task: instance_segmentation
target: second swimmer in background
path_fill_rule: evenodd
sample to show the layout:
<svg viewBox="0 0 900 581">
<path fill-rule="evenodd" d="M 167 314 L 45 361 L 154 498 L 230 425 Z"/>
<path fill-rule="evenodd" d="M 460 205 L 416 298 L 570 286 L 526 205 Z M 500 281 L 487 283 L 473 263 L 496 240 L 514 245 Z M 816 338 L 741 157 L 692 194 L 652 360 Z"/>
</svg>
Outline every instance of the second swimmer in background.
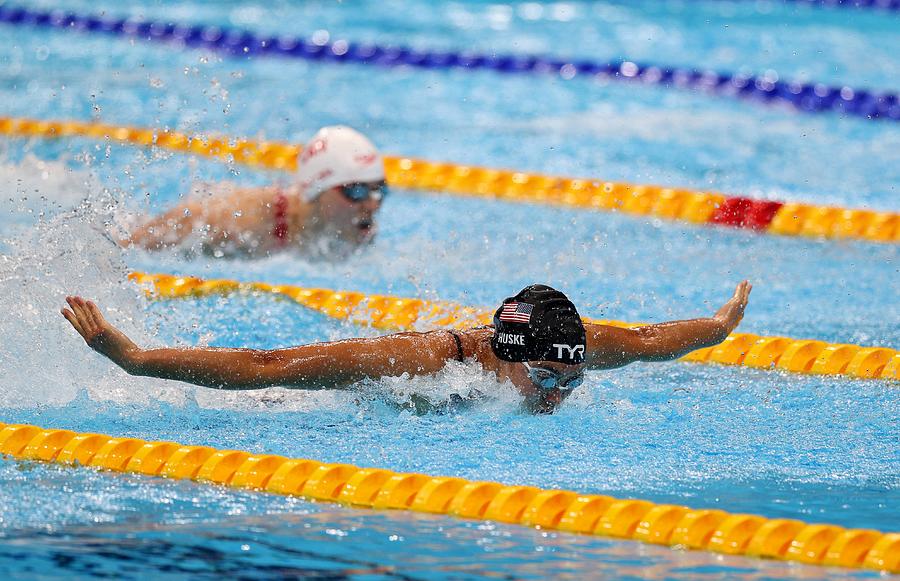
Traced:
<svg viewBox="0 0 900 581">
<path fill-rule="evenodd" d="M 135 228 L 122 244 L 152 250 L 179 248 L 216 256 L 264 257 L 282 251 L 298 251 L 306 255 L 342 256 L 371 243 L 376 233 L 375 217 L 387 192 L 382 158 L 372 142 L 355 130 L 344 126 L 330 126 L 320 129 L 305 147 L 300 156 L 295 180 L 288 187 L 227 188 L 209 195 L 193 196 L 183 203 Z"/>
</svg>

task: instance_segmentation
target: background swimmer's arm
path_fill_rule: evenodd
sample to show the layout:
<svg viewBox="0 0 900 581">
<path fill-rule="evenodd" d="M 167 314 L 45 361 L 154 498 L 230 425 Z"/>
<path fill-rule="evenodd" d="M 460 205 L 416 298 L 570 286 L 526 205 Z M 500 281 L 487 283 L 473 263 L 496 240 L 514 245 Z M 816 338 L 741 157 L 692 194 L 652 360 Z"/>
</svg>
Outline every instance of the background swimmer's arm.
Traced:
<svg viewBox="0 0 900 581">
<path fill-rule="evenodd" d="M 183 203 L 158 216 L 152 218 L 134 230 L 129 239 L 121 241 L 123 246 L 131 244 L 150 250 L 159 250 L 169 246 L 178 246 L 191 236 L 196 228 L 200 227 L 204 230 L 202 234 L 205 242 L 214 245 L 227 242 L 234 233 L 253 229 L 260 221 L 268 219 L 274 190 L 270 188 L 243 188 L 230 191 L 213 190 L 205 195 L 193 196 Z M 264 229 L 269 229 L 267 220 Z"/>
<path fill-rule="evenodd" d="M 587 365 L 594 369 L 606 369 L 620 367 L 636 361 L 666 361 L 676 359 L 694 350 L 715 345 L 723 341 L 737 326 L 742 319 L 752 285 L 745 280 L 737 286 L 733 296 L 713 317 L 664 323 L 631 328 L 622 328 L 603 325 L 586 324 L 587 340 Z"/>
<path fill-rule="evenodd" d="M 133 230 L 129 238 L 122 241 L 122 246 L 133 245 L 149 250 L 158 250 L 173 245 L 178 245 L 193 233 L 193 223 L 203 214 L 199 203 L 189 202 L 174 208 L 158 216 L 152 218 Z"/>
<path fill-rule="evenodd" d="M 362 379 L 407 374 L 414 375 L 434 373 L 444 367 L 447 360 L 455 358 L 456 347 L 451 335 L 445 332 L 419 333 L 404 333 L 369 339 L 357 339 L 274 350 L 207 348 L 168 348 L 143 350 L 104 319 L 97 306 L 79 297 L 67 297 L 70 308 L 61 312 L 89 345 L 131 374 L 176 380 L 219 389 L 256 389 L 274 386 L 294 387 L 311 389 L 344 387 Z"/>
</svg>

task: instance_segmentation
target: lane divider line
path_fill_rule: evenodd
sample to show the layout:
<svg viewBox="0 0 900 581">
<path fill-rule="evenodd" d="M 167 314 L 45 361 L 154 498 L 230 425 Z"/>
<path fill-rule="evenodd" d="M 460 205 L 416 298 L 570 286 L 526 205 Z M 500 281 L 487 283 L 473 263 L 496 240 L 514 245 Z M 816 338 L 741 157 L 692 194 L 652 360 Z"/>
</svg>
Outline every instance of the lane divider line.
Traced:
<svg viewBox="0 0 900 581">
<path fill-rule="evenodd" d="M 884 11 L 900 11 L 900 0 L 792 0 L 794 3 L 819 6 L 819 7 L 832 8 L 838 7 L 843 8 L 847 8 L 864 9 L 869 8 Z"/>
<path fill-rule="evenodd" d="M 204 280 L 200 278 L 135 272 L 128 277 L 144 287 L 151 296 L 162 298 L 200 297 L 238 292 L 266 293 L 284 296 L 304 306 L 333 318 L 385 330 L 401 330 L 435 328 L 465 328 L 491 323 L 493 310 L 462 306 L 451 302 L 435 302 L 412 298 L 325 289 L 219 279 Z M 747 333 L 732 333 L 722 344 L 693 352 L 680 360 L 689 362 L 724 364 L 808 374 L 840 375 L 860 379 L 900 380 L 900 351 L 883 347 L 867 347 L 849 344 L 833 344 L 822 341 L 763 336 Z M 591 319 L 585 317 L 584 321 L 624 327 L 638 326 L 642 324 L 610 320 Z"/>
<path fill-rule="evenodd" d="M 870 529 L 852 529 L 826 524 L 808 524 L 794 519 L 772 519 L 750 514 L 733 514 L 717 509 L 701 509 L 568 491 L 393 471 L 241 451 L 85 433 L 27 425 L 0 423 L 0 454 L 17 459 L 86 466 L 102 470 L 198 481 L 343 504 L 356 508 L 404 510 L 507 523 L 569 533 L 590 534 L 680 548 L 836 567 L 863 568 L 900 573 L 900 533 L 884 533 Z"/>
<path fill-rule="evenodd" d="M 696 224 L 734 227 L 772 234 L 842 239 L 857 239 L 883 243 L 900 243 L 900 213 L 822 206 L 793 202 L 778 202 L 661 186 L 610 182 L 587 178 L 574 178 L 391 156 L 384 156 L 387 179 L 393 187 L 435 191 L 514 202 L 535 203 L 624 213 Z M 57 121 L 0 117 L 0 134 L 47 139 L 78 136 L 164 149 L 219 159 L 231 163 L 284 171 L 295 171 L 301 146 L 275 142 L 261 142 L 223 137 L 196 136 L 172 131 L 109 125 L 95 122 Z"/>
<path fill-rule="evenodd" d="M 635 84 L 694 90 L 707 94 L 741 98 L 766 103 L 788 104 L 798 111 L 810 113 L 836 111 L 846 115 L 872 120 L 900 121 L 900 97 L 895 93 L 783 80 L 773 71 L 760 76 L 677 67 L 624 60 L 604 62 L 565 59 L 551 56 L 442 51 L 352 42 L 341 40 L 330 41 L 328 34 L 319 33 L 314 38 L 260 36 L 248 30 L 210 26 L 179 24 L 166 21 L 150 21 L 66 12 L 31 10 L 21 6 L 0 6 L 0 22 L 18 26 L 33 26 L 163 42 L 180 47 L 207 49 L 234 58 L 269 57 L 274 56 L 320 62 L 343 63 L 436 70 L 486 70 L 504 74 L 551 75 L 566 81 L 577 78 L 586 79 L 629 81 Z"/>
</svg>

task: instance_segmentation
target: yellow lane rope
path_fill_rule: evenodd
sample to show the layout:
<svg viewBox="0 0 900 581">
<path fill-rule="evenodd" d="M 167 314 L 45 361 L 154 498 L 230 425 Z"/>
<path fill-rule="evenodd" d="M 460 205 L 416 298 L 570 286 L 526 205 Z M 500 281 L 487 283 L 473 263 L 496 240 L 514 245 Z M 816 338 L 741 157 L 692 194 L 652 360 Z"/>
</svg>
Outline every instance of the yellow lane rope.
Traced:
<svg viewBox="0 0 900 581">
<path fill-rule="evenodd" d="M 199 481 L 341 503 L 362 508 L 407 510 L 508 523 L 553 530 L 635 540 L 653 544 L 838 567 L 860 567 L 900 573 L 900 533 L 884 533 L 869 529 L 850 529 L 828 524 L 809 524 L 793 519 L 772 519 L 750 514 L 732 514 L 716 509 L 699 509 L 566 491 L 410 473 L 342 464 L 328 464 L 306 459 L 290 459 L 283 456 L 145 440 L 22 425 L 0 424 L 0 453 L 19 459 L 82 465 L 108 470 Z"/>
<path fill-rule="evenodd" d="M 161 274 L 132 273 L 131 278 L 159 297 L 191 297 L 230 293 L 235 291 L 272 293 L 285 296 L 304 306 L 338 319 L 346 319 L 354 323 L 387 330 L 445 327 L 461 328 L 490 323 L 494 311 L 463 306 L 448 302 L 434 302 L 419 299 L 288 285 L 273 285 L 255 282 L 245 283 L 232 280 L 210 280 Z M 741 333 L 733 333 L 720 345 L 695 351 L 681 359 L 685 361 L 739 365 L 763 369 L 778 369 L 797 373 L 842 375 L 858 378 L 874 378 L 900 380 L 900 351 L 882 347 L 871 347 Z M 620 326 L 636 326 L 640 323 L 590 319 L 585 321 Z"/>
<path fill-rule="evenodd" d="M 385 169 L 391 186 L 440 191 L 512 201 L 549 204 L 650 216 L 699 224 L 725 225 L 784 235 L 861 239 L 887 243 L 900 242 L 900 213 L 853 209 L 790 202 L 784 203 L 660 186 L 610 182 L 587 178 L 582 179 L 431 161 L 403 157 L 385 156 Z M 0 117 L 0 134 L 25 137 L 52 138 L 78 136 L 156 147 L 225 160 L 229 162 L 285 171 L 295 171 L 300 146 L 275 142 L 261 142 L 223 137 L 194 136 L 172 131 L 110 125 L 98 122 L 50 121 L 22 118 Z"/>
</svg>

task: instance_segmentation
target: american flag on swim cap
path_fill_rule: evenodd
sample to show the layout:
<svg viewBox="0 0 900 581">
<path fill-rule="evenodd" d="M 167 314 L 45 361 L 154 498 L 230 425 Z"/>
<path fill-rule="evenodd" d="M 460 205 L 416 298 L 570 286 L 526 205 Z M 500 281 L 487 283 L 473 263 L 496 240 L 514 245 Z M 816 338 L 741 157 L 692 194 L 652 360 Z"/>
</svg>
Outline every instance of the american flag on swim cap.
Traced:
<svg viewBox="0 0 900 581">
<path fill-rule="evenodd" d="M 529 323 L 534 306 L 534 305 L 526 303 L 510 302 L 503 305 L 499 316 L 499 320 L 503 321 L 523 323 Z"/>
</svg>

